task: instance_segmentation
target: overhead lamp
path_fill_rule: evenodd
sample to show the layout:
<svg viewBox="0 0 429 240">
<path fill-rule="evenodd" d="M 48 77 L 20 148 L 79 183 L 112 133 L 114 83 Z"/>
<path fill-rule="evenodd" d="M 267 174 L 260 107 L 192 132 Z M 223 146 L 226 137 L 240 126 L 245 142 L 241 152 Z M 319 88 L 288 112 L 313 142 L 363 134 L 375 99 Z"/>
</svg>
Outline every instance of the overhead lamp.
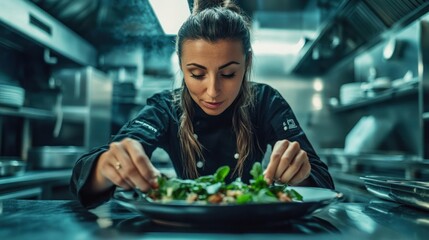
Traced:
<svg viewBox="0 0 429 240">
<path fill-rule="evenodd" d="M 190 16 L 190 11 L 189 6 L 187 0 L 148 0 L 159 21 L 163 30 L 166 35 L 177 35 L 178 31 L 185 20 Z"/>
</svg>

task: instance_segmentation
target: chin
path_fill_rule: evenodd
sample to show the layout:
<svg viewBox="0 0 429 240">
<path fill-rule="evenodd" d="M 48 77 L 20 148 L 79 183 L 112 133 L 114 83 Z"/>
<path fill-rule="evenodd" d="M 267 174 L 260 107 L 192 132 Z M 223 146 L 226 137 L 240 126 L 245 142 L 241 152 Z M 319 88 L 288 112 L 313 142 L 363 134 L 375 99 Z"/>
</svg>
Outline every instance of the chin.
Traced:
<svg viewBox="0 0 429 240">
<path fill-rule="evenodd" d="M 212 116 L 216 116 L 221 114 L 226 110 L 224 109 L 216 109 L 216 110 L 204 108 L 205 109 L 203 109 L 206 114 Z"/>
</svg>

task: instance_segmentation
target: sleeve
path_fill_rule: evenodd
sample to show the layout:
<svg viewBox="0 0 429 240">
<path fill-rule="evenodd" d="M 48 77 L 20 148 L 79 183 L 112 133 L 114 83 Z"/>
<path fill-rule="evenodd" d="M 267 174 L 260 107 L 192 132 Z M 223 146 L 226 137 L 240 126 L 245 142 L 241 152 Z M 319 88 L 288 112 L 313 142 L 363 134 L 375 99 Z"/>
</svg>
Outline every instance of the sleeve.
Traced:
<svg viewBox="0 0 429 240">
<path fill-rule="evenodd" d="M 128 137 L 139 141 L 147 154 L 150 158 L 156 147 L 161 147 L 165 146 L 167 141 L 166 137 L 166 133 L 169 123 L 168 111 L 166 110 L 165 99 L 162 99 L 160 95 L 156 95 L 147 101 L 147 105 L 145 105 L 136 117 L 123 126 L 119 132 L 111 138 L 110 142 L 116 142 Z M 108 150 L 108 144 L 92 150 L 78 159 L 73 168 L 70 184 L 70 190 L 77 200 L 85 207 L 90 208 L 95 207 L 109 200 L 115 189 L 114 187 L 102 193 L 93 194 L 89 191 L 88 186 L 89 181 L 96 165 L 97 160 L 102 153 Z"/>
<path fill-rule="evenodd" d="M 311 171 L 309 180 L 307 186 L 321 187 L 334 189 L 334 185 L 327 166 L 320 159 L 301 127 L 290 106 L 277 90 L 270 87 L 266 86 L 260 97 L 261 104 L 261 109 L 258 111 L 262 111 L 265 113 L 258 115 L 262 117 L 263 132 L 267 143 L 273 146 L 277 141 L 285 139 L 298 142 L 303 150 L 307 152 L 311 166 Z"/>
</svg>

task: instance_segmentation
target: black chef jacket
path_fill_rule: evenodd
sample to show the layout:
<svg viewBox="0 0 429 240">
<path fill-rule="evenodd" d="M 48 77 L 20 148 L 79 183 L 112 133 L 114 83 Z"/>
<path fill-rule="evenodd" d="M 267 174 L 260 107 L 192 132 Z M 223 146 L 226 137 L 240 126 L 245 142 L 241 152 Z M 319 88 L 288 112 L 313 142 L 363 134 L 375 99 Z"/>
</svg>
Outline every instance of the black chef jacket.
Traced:
<svg viewBox="0 0 429 240">
<path fill-rule="evenodd" d="M 318 187 L 334 188 L 332 180 L 326 165 L 321 161 L 301 128 L 290 106 L 278 91 L 268 85 L 259 83 L 251 83 L 256 99 L 254 108 L 251 112 L 251 119 L 253 126 L 255 149 L 245 162 L 241 179 L 246 182 L 251 178 L 250 170 L 254 162 L 262 161 L 267 145 L 273 146 L 277 141 L 285 139 L 298 142 L 303 150 L 307 152 L 311 164 L 310 185 Z M 180 109 L 174 104 L 171 91 L 164 91 L 151 97 L 136 117 L 123 126 L 117 135 L 113 136 L 111 141 L 119 141 L 127 137 L 138 140 L 150 158 L 153 151 L 158 147 L 162 148 L 168 153 L 178 177 L 184 177 L 184 172 L 180 149 L 178 134 L 179 121 L 181 113 Z M 221 166 L 227 165 L 234 170 L 237 160 L 237 152 L 236 137 L 232 127 L 232 118 L 235 102 L 221 114 L 216 116 L 209 116 L 194 102 L 195 112 L 192 122 L 197 139 L 202 144 L 204 159 L 200 159 L 203 166 L 198 169 L 200 176 L 212 174 Z M 97 206 L 110 198 L 114 188 L 103 194 L 93 195 L 85 190 L 90 175 L 100 154 L 109 149 L 107 144 L 82 156 L 76 163 L 73 170 L 71 182 L 71 189 L 83 205 L 89 207 Z M 228 179 L 233 180 L 239 176 L 235 175 Z"/>
</svg>

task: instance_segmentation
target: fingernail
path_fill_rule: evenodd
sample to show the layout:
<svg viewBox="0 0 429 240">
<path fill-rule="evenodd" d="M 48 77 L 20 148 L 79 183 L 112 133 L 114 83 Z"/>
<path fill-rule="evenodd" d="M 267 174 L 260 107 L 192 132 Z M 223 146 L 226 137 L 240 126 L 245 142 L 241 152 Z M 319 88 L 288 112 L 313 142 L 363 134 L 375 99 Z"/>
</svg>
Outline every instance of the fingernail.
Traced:
<svg viewBox="0 0 429 240">
<path fill-rule="evenodd" d="M 271 179 L 270 179 L 266 177 L 264 177 L 264 180 L 269 184 L 271 184 Z"/>
<path fill-rule="evenodd" d="M 158 186 L 158 178 L 156 177 L 154 178 L 152 178 L 150 182 L 151 187 L 154 188 L 158 188 L 159 184 Z"/>
</svg>

